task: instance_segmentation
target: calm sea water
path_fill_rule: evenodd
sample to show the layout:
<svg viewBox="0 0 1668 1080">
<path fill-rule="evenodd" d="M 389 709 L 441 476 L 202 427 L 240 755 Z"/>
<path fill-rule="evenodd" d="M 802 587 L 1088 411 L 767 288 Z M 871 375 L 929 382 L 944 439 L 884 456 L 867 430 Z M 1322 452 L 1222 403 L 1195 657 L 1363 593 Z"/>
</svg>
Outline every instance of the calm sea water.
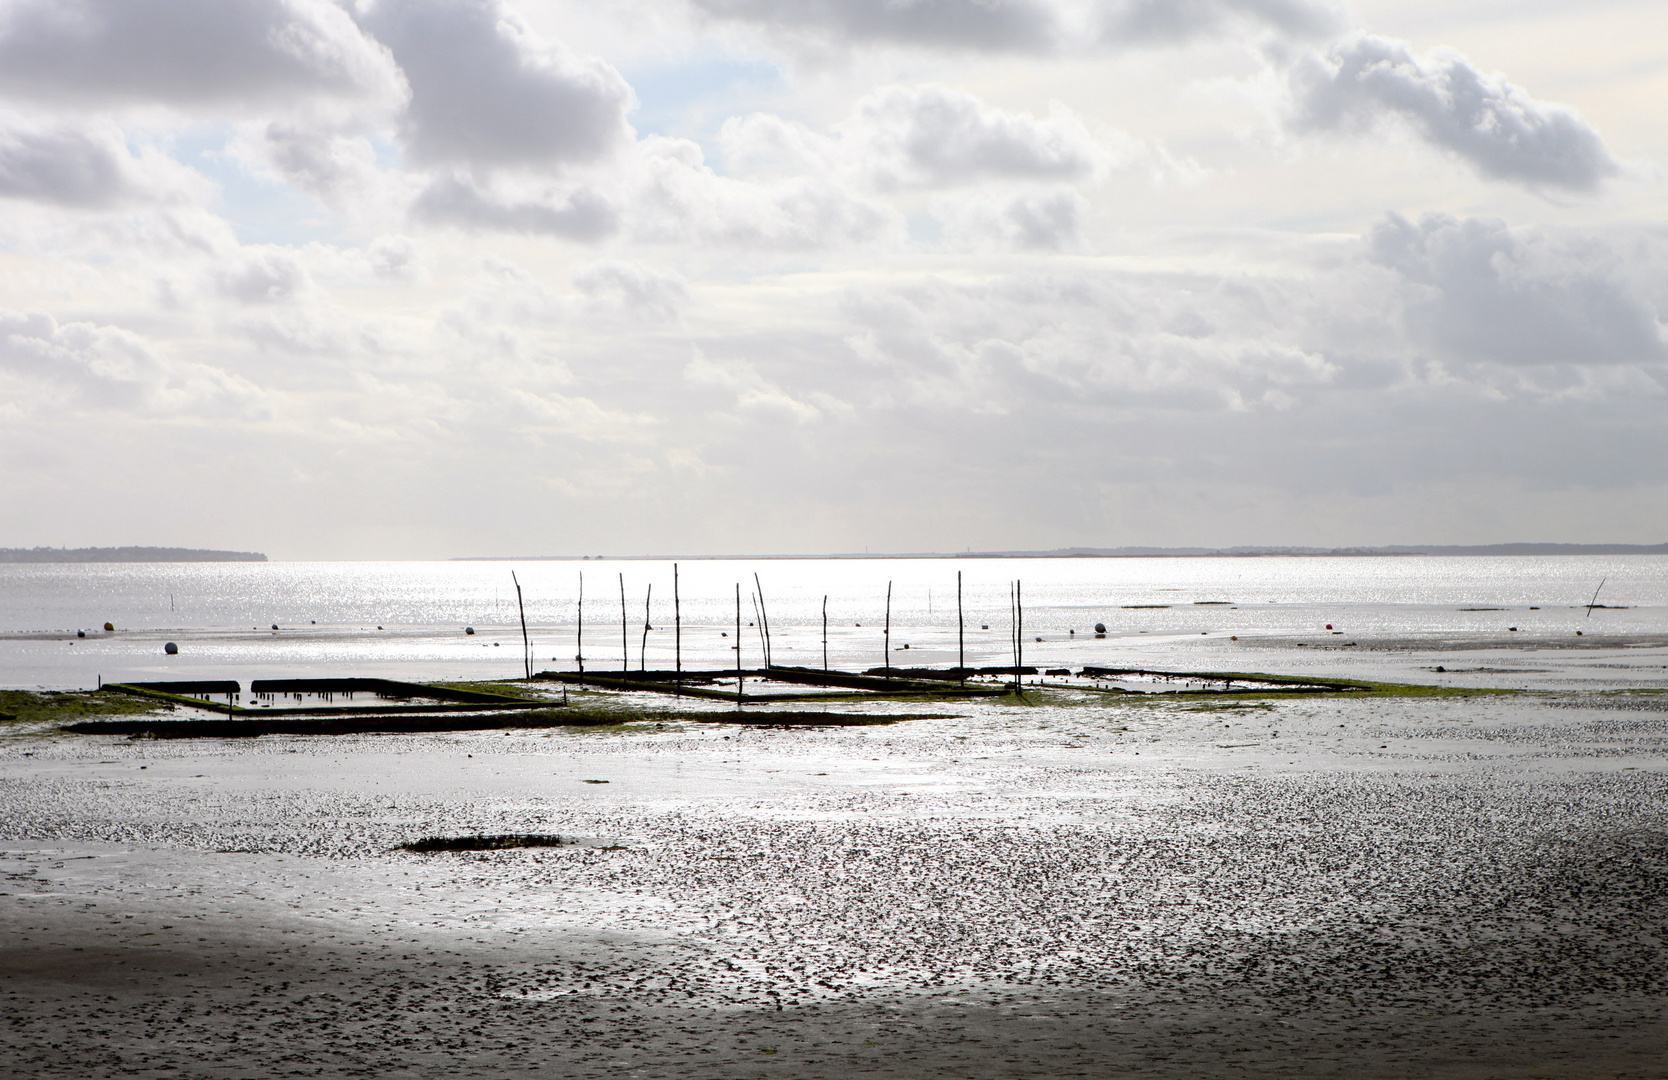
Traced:
<svg viewBox="0 0 1668 1080">
<path fill-rule="evenodd" d="M 887 588 L 891 587 L 891 641 L 895 662 L 952 664 L 957 660 L 957 573 L 961 574 L 966 656 L 970 665 L 1011 662 L 1010 582 L 1022 582 L 1027 663 L 1120 663 L 1137 648 L 1148 662 L 1159 643 L 1326 633 L 1326 625 L 1365 641 L 1517 631 L 1528 638 L 1560 638 L 1582 628 L 1612 635 L 1668 635 L 1668 557 L 1656 556 L 1322 558 L 779 560 L 682 562 L 678 569 L 685 666 L 729 666 L 735 661 L 736 587 L 741 586 L 742 662 L 755 666 L 762 658 L 753 598 L 757 573 L 770 619 L 776 663 L 822 664 L 822 604 L 827 596 L 829 663 L 845 668 L 882 664 Z M 673 568 L 671 562 L 594 560 L 578 562 L 425 562 L 0 565 L 0 686 L 80 687 L 117 679 L 266 676 L 307 672 L 435 678 L 510 677 L 521 670 L 521 641 L 512 571 L 521 583 L 536 667 L 572 669 L 579 646 L 577 617 L 583 577 L 584 653 L 589 667 L 618 667 L 624 652 L 632 665 L 670 666 L 673 656 Z M 1601 610 L 1588 617 L 1585 606 L 1602 579 Z M 626 629 L 622 643 L 620 574 L 624 576 Z M 163 656 L 165 641 L 178 642 L 179 656 Z M 1093 638 L 1097 621 L 1108 627 L 1106 639 Z"/>
</svg>

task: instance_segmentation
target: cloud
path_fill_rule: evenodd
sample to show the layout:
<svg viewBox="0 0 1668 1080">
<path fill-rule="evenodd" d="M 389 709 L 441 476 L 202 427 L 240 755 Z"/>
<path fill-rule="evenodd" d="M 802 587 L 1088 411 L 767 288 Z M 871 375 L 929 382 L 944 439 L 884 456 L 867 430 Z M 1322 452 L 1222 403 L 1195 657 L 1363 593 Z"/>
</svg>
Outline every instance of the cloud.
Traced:
<svg viewBox="0 0 1668 1080">
<path fill-rule="evenodd" d="M 29 393 L 3 395 L 17 401 L 27 401 L 31 410 L 49 413 L 60 408 L 108 409 L 133 414 L 198 414 L 206 417 L 247 419 L 263 412 L 262 391 L 239 377 L 204 365 L 176 361 L 158 354 L 145 339 L 127 330 L 81 322 L 60 324 L 51 315 L 0 310 L 0 377 L 30 387 Z"/>
<path fill-rule="evenodd" d="M 820 173 L 772 181 L 749 182 L 718 175 L 706 165 L 700 147 L 690 141 L 654 136 L 642 141 L 632 171 L 635 187 L 629 196 L 630 230 L 635 237 L 654 242 L 713 243 L 746 247 L 798 250 L 869 242 L 902 235 L 902 218 L 887 206 L 863 198 L 844 185 Z"/>
<path fill-rule="evenodd" d="M 293 251 L 277 246 L 252 246 L 242 250 L 235 265 L 221 270 L 216 274 L 215 283 L 219 292 L 226 297 L 247 305 L 283 304 L 305 298 L 314 292 L 312 281 L 301 261 Z"/>
<path fill-rule="evenodd" d="M 65 104 L 124 105 L 147 103 L 184 107 L 257 104 L 288 105 L 299 96 L 389 99 L 399 95 L 399 80 L 385 52 L 363 36 L 342 8 L 325 0 L 13 0 L 0 11 L 0 93 L 57 107 Z"/>
<path fill-rule="evenodd" d="M 1111 45 L 1172 44 L 1258 26 L 1294 38 L 1336 33 L 1342 23 L 1333 5 L 1295 0 L 1095 0 L 1085 3 L 1062 0 L 691 0 L 696 9 L 713 18 L 754 24 L 785 38 L 965 51 L 1045 55 L 1077 49 L 1084 43 Z"/>
<path fill-rule="evenodd" d="M 335 209 L 355 208 L 373 213 L 379 203 L 386 207 L 389 189 L 398 183 L 378 167 L 375 148 L 366 136 L 331 130 L 312 122 L 270 121 L 253 130 L 243 130 L 228 146 L 230 154 L 258 175 L 265 175 L 312 196 Z"/>
<path fill-rule="evenodd" d="M 1296 131 L 1370 131 L 1383 116 L 1399 116 L 1428 142 L 1463 159 L 1486 176 L 1541 188 L 1588 192 L 1622 169 L 1597 132 L 1570 108 L 1536 100 L 1500 75 L 1480 72 L 1458 53 L 1442 48 L 1417 57 L 1402 43 L 1364 34 L 1342 39 L 1325 55 L 1311 55 L 1295 64 L 1288 75 L 1294 108 L 1289 122 Z"/>
<path fill-rule="evenodd" d="M 712 17 L 750 23 L 790 36 L 811 37 L 863 43 L 882 43 L 991 52 L 1048 52 L 1063 33 L 1060 14 L 1047 0 L 692 0 L 697 9 Z"/>
<path fill-rule="evenodd" d="M 681 275 L 622 260 L 605 260 L 582 268 L 573 275 L 573 284 L 585 298 L 592 311 L 614 313 L 633 318 L 664 322 L 675 321 L 689 301 L 689 290 Z"/>
<path fill-rule="evenodd" d="M 1586 365 L 1662 364 L 1668 357 L 1660 314 L 1651 298 L 1650 276 L 1635 258 L 1600 238 L 1536 230 L 1512 230 L 1502 222 L 1427 214 L 1416 224 L 1392 214 L 1365 237 L 1370 259 L 1394 271 L 1404 283 L 1407 325 L 1416 342 L 1451 363 Z"/>
<path fill-rule="evenodd" d="M 1100 14 L 1102 39 L 1110 43 L 1179 43 L 1196 38 L 1221 34 L 1241 27 L 1259 26 L 1293 37 L 1314 37 L 1336 32 L 1342 26 L 1340 14 L 1330 5 L 1291 0 L 1111 0 L 1103 5 Z"/>
<path fill-rule="evenodd" d="M 596 241 L 616 232 L 619 213 L 610 201 L 589 188 L 579 188 L 561 196 L 545 193 L 530 195 L 505 195 L 483 188 L 464 176 L 449 176 L 436 179 L 425 188 L 412 205 L 413 218 L 429 224 L 477 230 L 484 229 L 532 235 L 541 235 L 581 241 Z"/>
<path fill-rule="evenodd" d="M 495 0 L 382 0 L 360 15 L 361 24 L 391 49 L 410 87 L 411 97 L 402 128 L 407 157 L 415 164 L 542 167 L 591 161 L 619 150 L 631 140 L 625 114 L 636 104 L 630 87 L 614 69 L 599 59 L 579 57 L 536 39 L 509 8 Z"/>
<path fill-rule="evenodd" d="M 199 202 L 207 197 L 211 187 L 205 178 L 149 146 L 135 154 L 124 141 L 120 131 L 110 126 L 83 127 L 64 124 L 31 124 L 8 119 L 0 122 L 0 197 L 29 200 L 68 208 L 105 210 L 131 204 Z"/>
<path fill-rule="evenodd" d="M 889 86 L 859 102 L 852 117 L 838 126 L 843 152 L 861 154 L 863 168 L 880 188 L 963 184 L 985 179 L 1060 180 L 1082 178 L 1092 174 L 1105 154 L 1076 116 L 1059 105 L 1045 118 L 993 108 L 971 94 L 941 86 Z"/>
</svg>

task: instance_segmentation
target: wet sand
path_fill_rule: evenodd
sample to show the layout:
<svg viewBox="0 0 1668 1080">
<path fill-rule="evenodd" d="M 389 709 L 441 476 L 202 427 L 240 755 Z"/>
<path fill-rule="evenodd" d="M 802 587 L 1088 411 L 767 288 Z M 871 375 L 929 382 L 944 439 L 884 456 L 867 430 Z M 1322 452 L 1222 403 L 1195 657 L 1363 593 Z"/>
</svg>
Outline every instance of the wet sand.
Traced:
<svg viewBox="0 0 1668 1080">
<path fill-rule="evenodd" d="M 957 704 L 961 719 L 821 731 L 640 724 L 614 730 L 150 742 L 56 736 L 0 738 L 0 1074 L 20 1076 L 733 1077 L 1668 1077 L 1668 696 L 1557 692 L 1505 698 L 1302 699 L 1271 703 Z M 419 856 L 392 849 L 423 835 L 556 832 L 580 842 L 560 848 Z"/>
</svg>

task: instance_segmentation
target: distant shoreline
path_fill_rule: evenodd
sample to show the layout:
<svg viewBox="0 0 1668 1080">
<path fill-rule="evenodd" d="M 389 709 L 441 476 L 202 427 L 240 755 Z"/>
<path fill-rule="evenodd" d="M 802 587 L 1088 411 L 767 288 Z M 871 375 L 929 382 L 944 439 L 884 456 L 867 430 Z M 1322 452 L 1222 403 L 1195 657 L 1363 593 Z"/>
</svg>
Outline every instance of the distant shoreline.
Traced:
<svg viewBox="0 0 1668 1080">
<path fill-rule="evenodd" d="M 866 553 L 717 555 L 605 555 L 461 556 L 448 561 L 655 561 L 796 560 L 1116 558 L 1331 557 L 1440 556 L 1642 555 L 1668 555 L 1668 545 L 1531 543 L 1508 543 L 1489 545 L 1406 545 L 1336 548 L 1300 547 L 1168 548 L 1151 547 L 1097 548 L 1070 548 L 1041 551 L 992 551 L 945 553 Z"/>
<path fill-rule="evenodd" d="M 122 547 L 59 548 L 0 548 L 0 563 L 127 563 L 150 562 L 268 562 L 267 556 L 262 553 L 180 548 L 126 546 Z"/>
</svg>

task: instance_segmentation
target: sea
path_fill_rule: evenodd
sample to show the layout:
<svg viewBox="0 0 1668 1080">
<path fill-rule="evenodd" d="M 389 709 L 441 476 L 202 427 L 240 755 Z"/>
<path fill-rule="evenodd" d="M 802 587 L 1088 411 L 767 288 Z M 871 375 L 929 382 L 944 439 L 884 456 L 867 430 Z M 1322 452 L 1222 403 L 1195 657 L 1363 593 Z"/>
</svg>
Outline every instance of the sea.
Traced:
<svg viewBox="0 0 1668 1080">
<path fill-rule="evenodd" d="M 535 671 L 588 669 L 759 667 L 768 644 L 774 664 L 859 670 L 882 666 L 1099 666 L 1308 673 L 1483 685 L 1631 687 L 1661 685 L 1668 674 L 1668 556 L 1406 556 L 1337 557 L 768 559 L 38 564 L 0 564 L 0 688 L 81 689 L 112 681 L 355 675 L 417 680 L 510 679 Z"/>
</svg>

